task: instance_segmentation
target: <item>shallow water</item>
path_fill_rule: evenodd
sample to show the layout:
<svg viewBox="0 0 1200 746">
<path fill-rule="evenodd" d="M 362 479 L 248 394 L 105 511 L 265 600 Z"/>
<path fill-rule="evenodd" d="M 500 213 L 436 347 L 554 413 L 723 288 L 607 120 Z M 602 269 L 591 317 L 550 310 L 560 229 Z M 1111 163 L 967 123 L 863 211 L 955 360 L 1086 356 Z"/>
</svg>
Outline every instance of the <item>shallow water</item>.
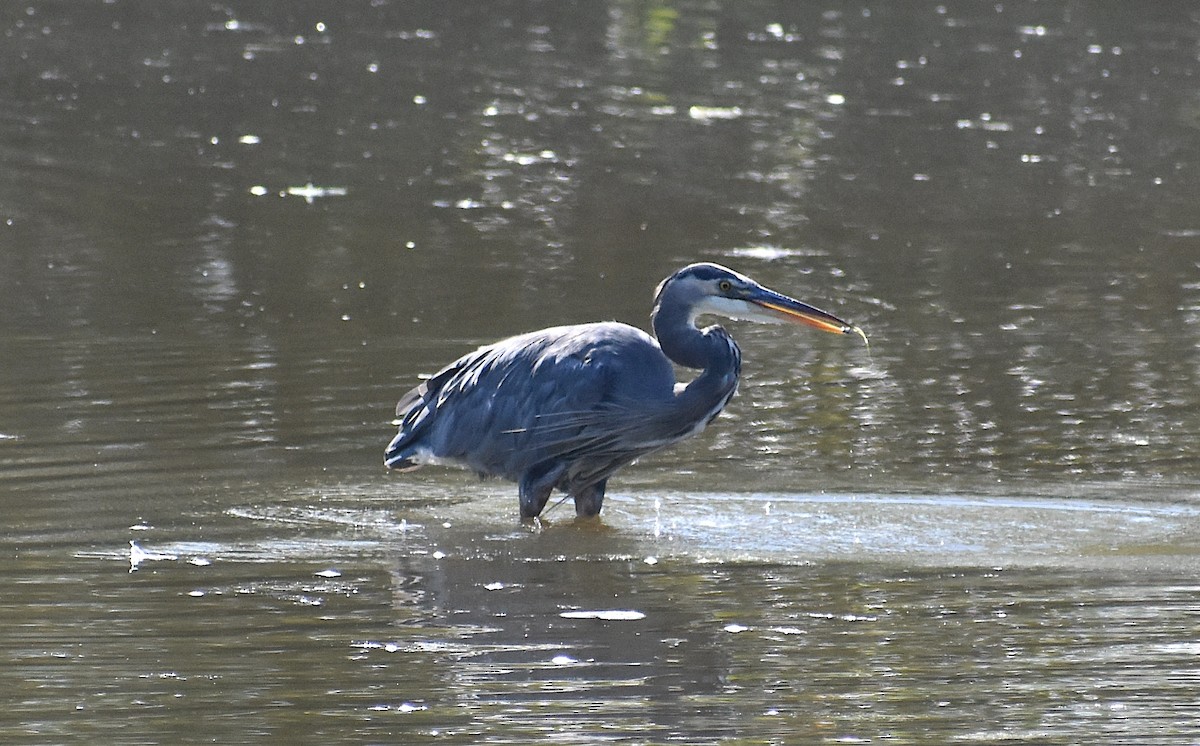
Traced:
<svg viewBox="0 0 1200 746">
<path fill-rule="evenodd" d="M 813 5 L 771 2 L 650 4 L 387 3 L 345 6 L 117 2 L 81 8 L 32 1 L 0 9 L 0 503 L 7 518 L 0 614 L 0 740 L 12 743 L 254 741 L 520 743 L 550 736 L 561 742 L 1194 743 L 1199 730 L 1200 560 L 1200 242 L 1195 73 L 1200 17 L 1188 4 Z M 613 479 L 602 521 L 577 523 L 566 503 L 534 525 L 518 522 L 514 486 L 441 470 L 389 475 L 380 465 L 395 399 L 421 376 L 486 341 L 541 326 L 606 318 L 644 325 L 657 281 L 688 260 L 720 261 L 862 325 L 871 344 L 793 329 L 729 324 L 746 357 L 740 395 L 703 436 L 632 466 Z"/>
</svg>

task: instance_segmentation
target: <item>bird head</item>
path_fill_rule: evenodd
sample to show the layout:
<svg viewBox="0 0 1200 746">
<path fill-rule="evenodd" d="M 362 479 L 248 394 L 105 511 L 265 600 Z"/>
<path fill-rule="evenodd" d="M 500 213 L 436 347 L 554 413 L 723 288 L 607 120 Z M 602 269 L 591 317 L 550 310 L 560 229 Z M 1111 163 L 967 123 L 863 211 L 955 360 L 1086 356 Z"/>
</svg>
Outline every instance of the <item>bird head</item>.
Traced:
<svg viewBox="0 0 1200 746">
<path fill-rule="evenodd" d="M 825 332 L 841 334 L 856 333 L 866 339 L 864 332 L 859 328 L 830 313 L 770 289 L 735 271 L 713 263 L 697 263 L 683 268 L 662 282 L 655 291 L 655 309 L 667 302 L 681 304 L 688 312 L 690 321 L 694 324 L 697 318 L 704 315 L 715 315 L 737 320 L 745 320 L 763 323 L 794 323 L 807 325 Z"/>
</svg>

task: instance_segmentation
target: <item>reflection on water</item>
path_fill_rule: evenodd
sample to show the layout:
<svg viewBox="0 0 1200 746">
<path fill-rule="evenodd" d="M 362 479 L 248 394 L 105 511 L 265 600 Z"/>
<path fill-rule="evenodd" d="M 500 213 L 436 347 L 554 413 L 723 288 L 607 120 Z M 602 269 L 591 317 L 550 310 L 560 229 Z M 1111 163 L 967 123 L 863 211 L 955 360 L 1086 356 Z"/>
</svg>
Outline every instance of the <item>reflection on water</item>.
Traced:
<svg viewBox="0 0 1200 746">
<path fill-rule="evenodd" d="M 117 2 L 75 7 L 30 0 L 0 11 L 0 480 L 8 590 L 0 600 L 4 740 L 193 741 L 304 740 L 523 742 L 550 735 L 565 742 L 1132 741 L 1191 743 L 1196 729 L 1196 435 L 1200 430 L 1200 271 L 1194 70 L 1200 18 L 1189 4 L 816 5 L 791 3 L 375 3 L 343 7 Z M 718 260 L 864 326 L 870 351 L 787 329 L 733 327 L 746 355 L 743 387 L 726 414 L 700 438 L 621 472 L 602 523 L 576 525 L 560 507 L 538 526 L 516 523 L 515 487 L 435 471 L 389 476 L 379 466 L 396 395 L 473 346 L 537 326 L 611 318 L 644 325 L 655 283 L 686 261 Z"/>
<path fill-rule="evenodd" d="M 28 585 L 20 596 L 44 621 L 72 631 L 49 644 L 44 631 L 21 626 L 12 639 L 13 663 L 25 682 L 15 697 L 17 718 L 34 718 L 67 702 L 83 717 L 54 717 L 37 732 L 130 736 L 130 717 L 161 737 L 188 737 L 192 714 L 218 708 L 205 733 L 222 741 L 264 736 L 339 738 L 346 730 L 408 742 L 529 740 L 550 735 L 583 744 L 608 739 L 713 741 L 733 737 L 796 740 L 894 739 L 923 741 L 932 733 L 962 741 L 1019 740 L 1067 744 L 1101 733 L 1117 741 L 1147 733 L 1185 743 L 1198 723 L 1185 707 L 1196 684 L 1193 582 L 1142 570 L 1126 580 L 1093 564 L 1116 547 L 1087 534 L 1070 547 L 1034 546 L 1041 568 L 1000 564 L 983 548 L 943 545 L 917 509 L 905 524 L 934 543 L 895 545 L 879 519 L 895 516 L 893 500 L 798 498 L 780 521 L 753 518 L 737 496 L 691 496 L 655 507 L 624 499 L 606 529 L 593 522 L 527 526 L 501 521 L 492 497 L 414 509 L 394 508 L 385 495 L 337 486 L 279 498 L 272 508 L 232 507 L 219 529 L 136 527 L 149 559 L 127 574 L 121 547 L 72 554 L 78 586 Z M 1126 515 L 1143 537 L 1164 541 L 1196 524 L 1189 509 L 927 499 L 922 510 L 953 509 L 1021 532 L 1022 516 L 1053 537 L 1106 528 L 1108 514 Z M 794 521 L 798 512 L 832 504 L 857 517 L 856 548 L 821 548 L 847 539 L 837 520 Z M 786 549 L 753 541 L 764 534 L 807 540 L 813 547 L 792 561 Z M 54 558 L 54 547 L 31 546 L 29 567 Z M 737 531 L 713 518 L 721 509 L 740 512 Z M 661 515 L 688 511 L 698 520 L 663 521 Z M 755 499 L 753 514 L 763 516 L 765 500 Z"/>
</svg>

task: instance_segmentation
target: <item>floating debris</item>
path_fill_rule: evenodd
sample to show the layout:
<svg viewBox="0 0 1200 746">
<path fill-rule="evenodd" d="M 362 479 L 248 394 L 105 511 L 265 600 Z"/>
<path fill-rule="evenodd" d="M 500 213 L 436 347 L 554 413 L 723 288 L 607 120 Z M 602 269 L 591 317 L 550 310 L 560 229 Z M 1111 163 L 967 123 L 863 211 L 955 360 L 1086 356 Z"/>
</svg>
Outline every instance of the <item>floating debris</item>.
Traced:
<svg viewBox="0 0 1200 746">
<path fill-rule="evenodd" d="M 323 187 L 315 186 L 311 181 L 303 186 L 294 186 L 286 188 L 286 194 L 292 196 L 298 196 L 304 198 L 308 204 L 313 204 L 316 198 L 320 198 L 336 196 L 344 196 L 348 193 L 346 187 Z"/>
<path fill-rule="evenodd" d="M 570 619 L 596 619 L 608 621 L 634 621 L 643 619 L 647 616 L 640 611 L 632 610 L 580 610 L 576 611 L 568 611 L 560 613 L 560 617 Z"/>
<path fill-rule="evenodd" d="M 370 711 L 383 712 L 392 711 L 405 714 L 427 710 L 428 706 L 407 701 L 395 706 L 384 704 L 374 705 L 368 708 Z"/>
<path fill-rule="evenodd" d="M 769 631 L 779 634 L 788 635 L 797 635 L 808 634 L 807 630 L 796 627 L 788 626 L 776 626 L 769 628 Z"/>
<path fill-rule="evenodd" d="M 172 554 L 147 551 L 140 547 L 136 541 L 129 540 L 130 549 L 129 556 L 130 568 L 129 572 L 131 573 L 137 570 L 142 563 L 148 561 L 170 561 L 177 560 L 179 556 Z"/>
<path fill-rule="evenodd" d="M 990 114 L 984 113 L 977 119 L 962 119 L 956 120 L 956 128 L 962 130 L 972 130 L 976 129 L 991 132 L 1009 132 L 1013 131 L 1013 126 L 1010 122 L 992 120 Z"/>
<path fill-rule="evenodd" d="M 738 119 L 743 116 L 743 110 L 739 107 L 722 107 L 702 106 L 696 105 L 689 108 L 688 113 L 690 118 L 697 121 L 728 120 Z"/>
<path fill-rule="evenodd" d="M 358 649 L 367 651 L 372 650 L 382 650 L 389 653 L 399 652 L 402 648 L 397 642 L 387 642 L 385 643 L 373 641 L 354 641 L 351 646 Z"/>
</svg>

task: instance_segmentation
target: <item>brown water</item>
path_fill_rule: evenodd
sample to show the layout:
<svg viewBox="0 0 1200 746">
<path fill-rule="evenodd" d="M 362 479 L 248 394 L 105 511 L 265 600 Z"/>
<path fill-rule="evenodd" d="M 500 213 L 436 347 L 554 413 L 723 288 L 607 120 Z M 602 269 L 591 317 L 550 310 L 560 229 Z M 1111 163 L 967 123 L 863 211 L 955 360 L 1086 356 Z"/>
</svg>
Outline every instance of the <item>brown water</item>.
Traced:
<svg viewBox="0 0 1200 746">
<path fill-rule="evenodd" d="M 0 539 L 0 742 L 215 742 L 560 743 L 1200 743 L 1200 115 L 1200 13 L 1187 3 L 553 3 L 32 2 L 0 7 L 0 501 L 8 526 Z M 397 476 L 380 466 L 394 400 L 423 374 L 486 341 L 540 326 L 605 318 L 644 325 L 654 285 L 683 262 L 717 260 L 862 324 L 872 345 L 791 329 L 730 324 L 747 360 L 741 393 L 702 437 L 631 467 L 613 480 L 602 521 L 576 524 L 567 505 L 522 526 L 513 486 L 437 469 Z"/>
</svg>

